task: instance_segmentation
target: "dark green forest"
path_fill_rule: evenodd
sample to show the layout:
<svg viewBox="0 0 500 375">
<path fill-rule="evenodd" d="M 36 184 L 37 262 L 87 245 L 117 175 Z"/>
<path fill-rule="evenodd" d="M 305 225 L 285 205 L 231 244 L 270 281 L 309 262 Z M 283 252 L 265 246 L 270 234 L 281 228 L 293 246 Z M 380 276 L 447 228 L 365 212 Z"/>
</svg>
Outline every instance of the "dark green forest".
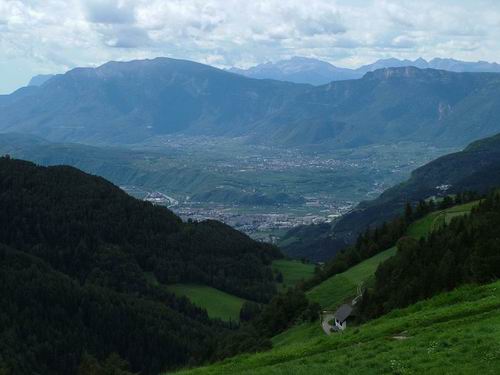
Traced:
<svg viewBox="0 0 500 375">
<path fill-rule="evenodd" d="M 473 192 L 464 192 L 451 196 L 446 196 L 441 201 L 437 202 L 433 200 L 420 200 L 417 204 L 413 205 L 407 202 L 403 213 L 397 215 L 390 221 L 384 222 L 380 225 L 367 228 L 363 233 L 359 234 L 355 244 L 345 247 L 340 251 L 321 268 L 317 268 L 314 277 L 303 282 L 301 286 L 303 290 L 308 290 L 335 275 L 343 272 L 363 261 L 391 247 L 396 245 L 397 241 L 404 235 L 410 224 L 422 218 L 431 212 L 448 208 L 454 205 L 461 204 L 477 200 L 481 196 Z"/>
<path fill-rule="evenodd" d="M 71 374 L 117 363 L 116 367 L 146 374 L 157 373 L 165 369 L 217 359 L 244 350 L 255 350 L 268 344 L 250 334 L 243 335 L 228 324 L 209 320 L 205 311 L 195 307 L 186 298 L 178 298 L 165 290 L 163 284 L 178 282 L 193 282 L 202 283 L 257 302 L 268 302 L 276 292 L 270 262 L 281 256 L 278 249 L 255 241 L 223 224 L 214 221 L 184 223 L 167 209 L 134 199 L 104 179 L 89 175 L 70 167 L 40 167 L 28 162 L 2 157 L 0 161 L 0 276 L 1 280 L 0 339 L 0 369 L 12 374 Z"/>
<path fill-rule="evenodd" d="M 380 265 L 376 273 L 375 285 L 364 293 L 360 309 L 361 316 L 366 319 L 377 317 L 394 309 L 404 307 L 442 292 L 451 290 L 465 283 L 487 283 L 500 278 L 500 192 L 490 193 L 468 216 L 453 218 L 451 222 L 428 236 L 419 240 L 407 237 L 401 238 L 397 244 L 397 254 Z"/>
</svg>

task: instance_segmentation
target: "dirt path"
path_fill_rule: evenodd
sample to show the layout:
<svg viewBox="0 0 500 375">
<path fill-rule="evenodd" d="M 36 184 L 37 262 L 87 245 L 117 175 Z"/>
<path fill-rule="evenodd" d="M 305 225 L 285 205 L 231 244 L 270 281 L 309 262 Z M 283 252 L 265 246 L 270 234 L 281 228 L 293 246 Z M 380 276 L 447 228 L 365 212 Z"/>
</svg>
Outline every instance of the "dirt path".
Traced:
<svg viewBox="0 0 500 375">
<path fill-rule="evenodd" d="M 324 331 L 327 335 L 329 335 L 333 332 L 331 330 L 333 327 L 329 322 L 333 320 L 334 318 L 334 314 L 327 314 L 323 316 L 322 327 Z"/>
</svg>

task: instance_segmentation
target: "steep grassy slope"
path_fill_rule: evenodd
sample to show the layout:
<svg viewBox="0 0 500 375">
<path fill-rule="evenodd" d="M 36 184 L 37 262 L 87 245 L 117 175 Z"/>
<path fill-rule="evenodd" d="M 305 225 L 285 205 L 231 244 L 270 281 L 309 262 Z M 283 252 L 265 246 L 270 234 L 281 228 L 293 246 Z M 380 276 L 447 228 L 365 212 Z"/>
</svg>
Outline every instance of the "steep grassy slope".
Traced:
<svg viewBox="0 0 500 375">
<path fill-rule="evenodd" d="M 331 373 L 360 374 L 444 374 L 469 374 L 474 373 L 497 374 L 500 364 L 500 281 L 492 284 L 481 286 L 467 286 L 449 293 L 441 294 L 427 301 L 421 302 L 403 310 L 397 310 L 383 317 L 339 335 L 316 337 L 309 339 L 305 336 L 293 344 L 281 346 L 268 352 L 252 355 L 240 356 L 212 366 L 180 372 L 184 374 L 319 374 Z"/>
<path fill-rule="evenodd" d="M 239 321 L 239 316 L 241 308 L 245 300 L 235 296 L 205 285 L 187 284 L 175 284 L 167 286 L 167 289 L 176 294 L 174 295 L 187 297 L 193 304 L 206 310 L 210 318 L 216 318 L 234 322 Z"/>
<path fill-rule="evenodd" d="M 379 264 L 392 256 L 396 253 L 396 248 L 394 247 L 366 260 L 344 272 L 331 277 L 307 292 L 306 295 L 309 300 L 319 303 L 324 310 L 334 310 L 340 305 L 345 302 L 350 302 L 356 295 L 358 287 L 371 281 Z M 296 325 L 281 333 L 272 338 L 273 348 L 289 345 L 309 339 L 324 336 L 324 333 L 317 321 L 312 323 L 304 323 Z"/>
<path fill-rule="evenodd" d="M 408 229 L 408 235 L 418 239 L 421 237 L 425 237 L 434 230 L 438 230 L 442 225 L 451 223 L 450 222 L 453 218 L 465 215 L 471 212 L 472 208 L 478 205 L 479 201 L 475 201 L 462 205 L 458 205 L 445 210 L 437 211 L 432 213 L 412 224 Z"/>
<path fill-rule="evenodd" d="M 394 247 L 377 254 L 373 257 L 368 259 L 340 274 L 335 275 L 307 292 L 307 297 L 311 300 L 319 303 L 325 309 L 335 309 L 346 300 L 351 299 L 356 296 L 357 288 L 370 279 L 374 274 L 379 264 L 392 256 L 396 253 L 396 248 Z"/>
<path fill-rule="evenodd" d="M 393 247 L 370 258 L 344 272 L 331 277 L 307 292 L 307 297 L 311 300 L 319 303 L 323 309 L 334 309 L 344 302 L 351 300 L 356 295 L 358 286 L 362 285 L 367 286 L 373 283 L 376 269 L 382 262 L 393 256 L 396 252 L 396 247 Z M 412 224 L 407 231 L 408 235 L 417 239 L 423 236 L 427 236 L 431 231 L 439 229 L 443 222 L 449 222 L 451 218 L 464 215 L 470 213 L 471 209 L 480 202 L 475 201 L 467 204 L 455 206 L 445 210 L 433 212 Z M 323 336 L 324 332 L 317 323 L 305 323 L 295 326 L 272 338 L 273 346 L 276 347 L 293 344 L 295 342 L 310 338 Z"/>
<path fill-rule="evenodd" d="M 468 283 L 485 283 L 500 279 L 500 233 L 498 229 L 500 225 L 500 192 L 491 192 L 467 215 L 463 215 L 464 211 L 448 212 L 453 218 L 448 225 L 438 225 L 438 229 L 433 231 L 432 235 L 415 240 L 407 237 L 398 242 L 398 251 L 396 255 L 385 262 L 377 269 L 373 286 L 367 289 L 357 312 L 365 319 L 375 318 L 398 308 L 402 308 L 445 291 L 448 291 Z M 432 223 L 429 219 L 425 224 L 430 228 Z M 460 209 L 467 210 L 470 206 Z"/>
<path fill-rule="evenodd" d="M 379 264 L 396 254 L 396 247 L 392 247 L 364 261 L 344 272 L 333 276 L 307 292 L 307 296 L 312 300 L 319 303 L 324 309 L 334 309 L 343 302 L 355 296 L 359 286 L 369 281 L 374 275 Z M 433 231 L 438 229 L 445 223 L 449 224 L 452 218 L 468 214 L 479 202 L 475 201 L 463 205 L 459 205 L 443 210 L 433 212 L 410 225 L 407 231 L 407 235 L 417 239 L 421 237 L 425 237 Z"/>
<path fill-rule="evenodd" d="M 272 264 L 273 268 L 281 273 L 283 277 L 283 281 L 280 286 L 285 289 L 297 285 L 301 280 L 305 280 L 311 277 L 314 273 L 315 265 L 308 263 L 303 263 L 299 261 L 293 260 L 281 259 L 279 260 L 275 260 Z"/>
</svg>

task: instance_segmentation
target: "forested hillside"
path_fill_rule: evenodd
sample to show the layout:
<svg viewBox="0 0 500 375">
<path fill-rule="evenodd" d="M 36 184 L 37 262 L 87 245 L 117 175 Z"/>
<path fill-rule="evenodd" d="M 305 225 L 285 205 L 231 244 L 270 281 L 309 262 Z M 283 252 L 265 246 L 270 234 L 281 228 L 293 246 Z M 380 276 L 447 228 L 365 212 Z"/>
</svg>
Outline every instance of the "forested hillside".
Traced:
<svg viewBox="0 0 500 375">
<path fill-rule="evenodd" d="M 500 193 L 496 192 L 491 194 L 476 207 L 472 211 L 470 215 L 460 215 L 442 223 L 440 228 L 431 232 L 429 236 L 416 240 L 410 237 L 399 239 L 397 254 L 381 265 L 377 270 L 375 285 L 364 294 L 360 310 L 364 317 L 372 317 L 381 315 L 396 308 L 404 307 L 423 299 L 428 298 L 443 291 L 449 291 L 464 283 L 485 283 L 497 280 L 500 276 L 500 198 Z"/>
<path fill-rule="evenodd" d="M 167 209 L 134 199 L 104 179 L 89 175 L 70 167 L 39 167 L 31 163 L 2 157 L 0 163 L 0 241 L 2 248 L 2 310 L 0 332 L 3 344 L 0 359 L 13 373 L 75 373 L 85 352 L 102 362 L 114 352 L 131 364 L 131 370 L 151 373 L 190 362 L 195 363 L 229 353 L 223 346 L 223 336 L 233 335 L 226 325 L 209 321 L 205 312 L 191 305 L 186 299 L 173 297 L 162 285 L 180 282 L 194 282 L 211 286 L 254 301 L 267 302 L 276 291 L 271 268 L 272 260 L 280 257 L 279 251 L 272 246 L 258 243 L 225 225 L 214 221 L 184 223 Z M 240 350 L 244 350 L 245 340 L 240 340 Z M 250 340 L 247 345 L 261 345 Z M 31 323 L 33 331 L 27 336 Z M 35 363 L 46 370 L 37 369 Z"/>
<path fill-rule="evenodd" d="M 84 368 L 84 353 L 101 363 L 116 352 L 130 364 L 130 369 L 148 374 L 154 374 L 169 367 L 209 359 L 216 347 L 217 330 L 228 331 L 225 327 L 217 327 L 209 322 L 204 312 L 191 305 L 185 300 L 177 300 L 159 290 L 149 290 L 150 296 L 140 297 L 136 294 L 118 293 L 112 289 L 89 282 L 82 284 L 55 269 L 39 258 L 0 245 L 0 304 L 1 308 L 0 333 L 0 369 L 3 374 L 75 374 L 80 367 Z M 94 372 L 82 372 L 86 375 L 90 375 Z"/>
<path fill-rule="evenodd" d="M 433 196 L 438 197 L 469 191 L 480 193 L 487 193 L 490 189 L 500 186 L 500 134 L 474 142 L 462 151 L 441 157 L 415 170 L 408 180 L 385 191 L 376 199 L 360 203 L 353 211 L 343 216 L 331 226 L 327 225 L 300 227 L 293 229 L 285 236 L 283 250 L 290 255 L 300 257 L 305 256 L 315 260 L 325 260 L 330 258 L 339 250 L 355 241 L 359 233 L 364 232 L 369 226 L 374 227 L 403 213 L 405 206 L 408 202 L 415 203 Z"/>
</svg>

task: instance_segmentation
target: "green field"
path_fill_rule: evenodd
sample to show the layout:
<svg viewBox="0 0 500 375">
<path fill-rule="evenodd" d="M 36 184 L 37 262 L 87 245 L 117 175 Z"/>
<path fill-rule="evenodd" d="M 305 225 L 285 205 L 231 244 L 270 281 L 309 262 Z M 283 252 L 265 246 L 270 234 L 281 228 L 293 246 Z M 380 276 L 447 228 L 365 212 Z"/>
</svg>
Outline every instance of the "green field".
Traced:
<svg viewBox="0 0 500 375">
<path fill-rule="evenodd" d="M 210 318 L 218 318 L 227 321 L 238 321 L 241 308 L 245 300 L 217 289 L 206 286 L 193 284 L 176 284 L 174 285 L 168 285 L 167 289 L 177 295 L 186 297 L 194 304 L 207 310 L 208 314 Z"/>
<path fill-rule="evenodd" d="M 344 272 L 331 277 L 307 292 L 307 296 L 311 300 L 319 303 L 323 309 L 334 309 L 344 302 L 353 298 L 356 294 L 358 286 L 369 281 L 373 276 L 379 264 L 392 256 L 396 253 L 396 247 L 392 247 L 366 260 Z M 469 213 L 478 202 L 473 202 L 466 204 L 452 207 L 446 210 L 434 212 L 419 220 L 412 224 L 408 229 L 408 234 L 417 238 L 426 235 L 431 231 L 436 229 L 444 222 L 449 223 L 453 217 L 460 216 Z M 277 347 L 291 343 L 301 337 L 307 337 L 309 338 L 322 335 L 324 331 L 315 323 L 313 324 L 305 324 L 293 327 L 290 329 L 273 338 L 273 345 Z"/>
<path fill-rule="evenodd" d="M 394 311 L 378 319 L 348 330 L 342 335 L 325 336 L 318 322 L 297 325 L 272 338 L 273 349 L 265 353 L 243 355 L 208 367 L 181 372 L 187 374 L 315 374 L 334 373 L 361 374 L 467 374 L 478 371 L 488 374 L 497 374 L 500 367 L 500 282 L 484 286 L 466 286 L 452 292 L 443 294 L 401 310 Z M 308 298 L 319 303 L 326 309 L 332 309 L 356 295 L 357 285 L 368 282 L 373 276 L 379 264 L 396 253 L 396 246 L 366 260 L 346 271 L 328 279 L 308 292 Z M 452 218 L 469 213 L 478 202 L 474 202 L 433 213 L 411 225 L 407 234 L 419 238 L 438 228 L 445 222 L 449 223 Z"/>
<path fill-rule="evenodd" d="M 325 309 L 333 309 L 346 300 L 356 295 L 357 287 L 373 276 L 379 264 L 395 254 L 397 249 L 393 247 L 378 254 L 364 261 L 344 272 L 331 277 L 307 292 L 307 295 L 310 300 L 317 302 Z"/>
<path fill-rule="evenodd" d="M 367 281 L 375 272 L 379 264 L 395 254 L 397 249 L 394 247 L 376 255 L 373 257 L 362 262 L 343 273 L 334 276 L 326 280 L 322 283 L 310 290 L 307 294 L 310 299 L 319 303 L 325 309 L 333 309 L 348 299 L 355 296 L 357 287 L 362 283 Z M 418 238 L 425 236 L 432 231 L 438 229 L 444 222 L 449 223 L 452 218 L 470 213 L 471 209 L 478 204 L 478 201 L 452 207 L 445 210 L 433 212 L 412 224 L 408 229 L 407 234 L 413 237 Z"/>
<path fill-rule="evenodd" d="M 290 345 L 302 341 L 307 340 L 318 337 L 324 336 L 325 334 L 322 328 L 318 322 L 309 322 L 296 325 L 281 333 L 271 338 L 273 348 Z"/>
<path fill-rule="evenodd" d="M 366 282 L 373 276 L 375 271 L 379 264 L 395 254 L 397 248 L 393 247 L 366 260 L 344 272 L 333 276 L 307 292 L 307 297 L 311 300 L 319 303 L 323 309 L 334 309 L 345 301 L 353 298 L 356 294 L 358 285 Z M 323 336 L 324 332 L 318 322 L 301 324 L 293 327 L 272 338 L 273 346 L 278 347 L 288 345 L 298 341 L 315 337 Z"/>
<path fill-rule="evenodd" d="M 425 237 L 431 232 L 437 229 L 445 223 L 449 224 L 454 217 L 462 216 L 468 214 L 472 209 L 475 206 L 480 202 L 475 201 L 465 204 L 456 206 L 440 211 L 433 212 L 412 224 L 408 230 L 408 235 L 417 238 Z"/>
<path fill-rule="evenodd" d="M 283 290 L 284 289 L 295 286 L 299 281 L 307 279 L 313 276 L 315 267 L 313 264 L 303 263 L 299 261 L 295 260 L 275 260 L 272 265 L 274 269 L 280 272 L 283 276 L 283 282 L 281 285 Z"/>
<path fill-rule="evenodd" d="M 312 327 L 293 327 L 296 331 L 292 341 L 263 353 L 242 355 L 211 366 L 180 372 L 184 374 L 324 374 L 332 373 L 355 374 L 469 374 L 474 373 L 497 374 L 500 367 L 500 281 L 486 286 L 466 286 L 452 292 L 439 295 L 429 300 L 418 303 L 408 308 L 394 311 L 380 318 L 338 335 L 327 336 L 311 334 Z"/>
</svg>

